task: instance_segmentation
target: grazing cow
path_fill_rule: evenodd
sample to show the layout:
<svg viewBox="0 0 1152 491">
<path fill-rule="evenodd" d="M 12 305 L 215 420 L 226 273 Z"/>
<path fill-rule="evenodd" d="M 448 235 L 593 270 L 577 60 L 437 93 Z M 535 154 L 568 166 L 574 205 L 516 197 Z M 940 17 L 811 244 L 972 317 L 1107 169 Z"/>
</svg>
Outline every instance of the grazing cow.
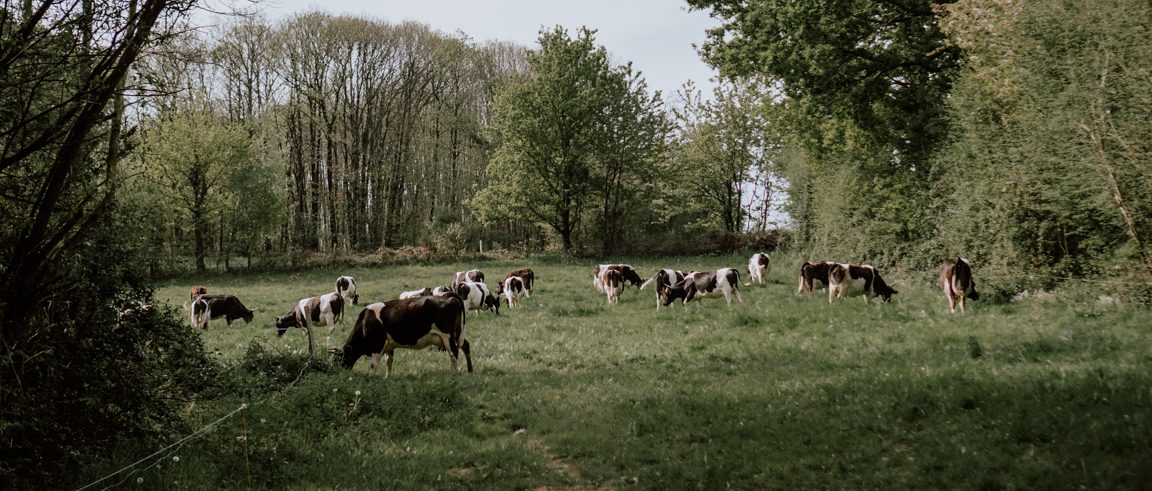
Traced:
<svg viewBox="0 0 1152 491">
<path fill-rule="evenodd" d="M 191 292 L 190 301 L 194 301 L 198 296 L 207 294 L 207 290 L 206 287 L 198 285 L 191 288 Z"/>
<path fill-rule="evenodd" d="M 358 302 L 358 297 L 355 279 L 351 276 L 339 276 L 335 284 L 336 291 L 343 299 L 345 304 L 349 304 L 356 305 Z"/>
<path fill-rule="evenodd" d="M 829 261 L 816 262 L 806 261 L 801 267 L 800 272 L 799 287 L 797 293 L 805 293 L 812 294 L 814 289 L 817 285 L 813 282 L 818 280 L 823 288 L 829 284 L 828 278 L 830 270 L 836 263 Z"/>
<path fill-rule="evenodd" d="M 246 324 L 252 321 L 255 311 L 247 309 L 238 298 L 232 295 L 211 295 L 205 294 L 197 297 L 192 303 L 190 309 L 192 317 L 192 326 L 207 329 L 209 319 L 216 319 L 225 317 L 229 327 L 233 320 L 243 318 Z"/>
<path fill-rule="evenodd" d="M 667 293 L 662 305 L 667 306 L 677 299 L 683 299 L 683 304 L 687 310 L 688 303 L 697 298 L 707 298 L 722 295 L 730 306 L 733 294 L 741 303 L 743 300 L 738 288 L 739 284 L 738 271 L 733 268 L 721 268 L 713 272 L 693 272 L 686 275 L 684 280 L 667 289 Z"/>
<path fill-rule="evenodd" d="M 951 313 L 956 313 L 958 304 L 961 314 L 965 311 L 966 298 L 979 301 L 979 293 L 977 292 L 970 265 L 967 260 L 961 257 L 957 257 L 953 259 L 946 259 L 941 265 L 940 279 L 944 292 L 948 299 Z"/>
<path fill-rule="evenodd" d="M 466 271 L 456 272 L 450 284 L 450 288 L 455 292 L 461 284 L 467 281 L 480 282 L 484 282 L 485 276 L 478 268 Z"/>
<path fill-rule="evenodd" d="M 322 319 L 327 326 L 329 335 L 333 332 L 336 323 L 340 324 L 342 330 L 344 330 L 344 298 L 337 291 L 323 295 L 302 299 L 286 314 L 278 318 L 275 323 L 277 336 L 283 336 L 289 327 L 299 327 L 306 331 L 309 343 L 309 353 L 314 355 L 314 341 L 311 327 L 318 325 Z"/>
<path fill-rule="evenodd" d="M 523 280 L 526 297 L 530 298 L 533 288 L 535 275 L 532 269 L 527 268 L 524 268 L 507 273 L 505 279 L 510 277 L 517 276 Z M 495 293 L 498 295 L 502 294 L 503 281 L 497 284 L 498 291 Z"/>
<path fill-rule="evenodd" d="M 603 273 L 603 289 L 607 296 L 609 303 L 617 303 L 619 295 L 624 287 L 624 281 L 622 272 L 618 269 L 612 269 L 610 268 Z"/>
<path fill-rule="evenodd" d="M 339 356 L 340 361 L 345 368 L 351 369 L 361 356 L 372 356 L 371 369 L 375 371 L 381 352 L 384 356 L 387 370 L 384 378 L 389 378 L 392 370 L 393 354 L 396 348 L 421 349 L 431 346 L 436 346 L 449 351 L 453 372 L 457 370 L 458 353 L 463 350 L 469 372 L 473 372 L 469 343 L 463 332 L 465 312 L 463 303 L 456 295 L 443 296 L 428 296 L 371 304 L 361 312 L 342 349 L 330 348 L 330 352 Z"/>
<path fill-rule="evenodd" d="M 457 295 L 463 300 L 466 310 L 487 310 L 491 309 L 494 314 L 498 316 L 500 303 L 484 282 L 479 282 L 465 281 L 458 286 Z"/>
<path fill-rule="evenodd" d="M 524 280 L 518 276 L 513 276 L 505 279 L 503 285 L 503 294 L 510 309 L 519 303 L 520 299 L 525 297 Z"/>
<path fill-rule="evenodd" d="M 654 284 L 656 293 L 656 308 L 659 309 L 667 294 L 667 289 L 674 285 L 683 281 L 685 276 L 683 271 L 666 268 L 660 270 L 650 279 L 640 286 L 640 290 L 644 290 L 649 284 Z"/>
<path fill-rule="evenodd" d="M 400 293 L 398 298 L 403 299 L 408 298 L 412 298 L 422 296 L 428 296 L 433 295 L 433 289 L 429 287 L 427 287 L 417 290 L 407 291 Z"/>
<path fill-rule="evenodd" d="M 761 253 L 756 253 L 751 256 L 749 261 L 747 270 L 749 274 L 751 282 L 747 286 L 754 284 L 766 285 L 766 276 L 769 272 L 771 268 L 770 258 L 767 254 Z"/>
<path fill-rule="evenodd" d="M 835 264 L 831 267 L 828 278 L 829 304 L 838 298 L 857 296 L 863 296 L 866 303 L 872 298 L 879 296 L 883 298 L 883 302 L 890 302 L 892 295 L 899 293 L 884 282 L 876 268 L 869 265 Z"/>
<path fill-rule="evenodd" d="M 611 269 L 619 270 L 624 281 L 628 282 L 632 286 L 640 287 L 644 281 L 632 266 L 627 264 L 601 264 L 594 267 L 594 279 L 593 283 L 596 288 L 603 293 L 607 293 L 604 284 L 604 276 L 606 272 Z"/>
</svg>

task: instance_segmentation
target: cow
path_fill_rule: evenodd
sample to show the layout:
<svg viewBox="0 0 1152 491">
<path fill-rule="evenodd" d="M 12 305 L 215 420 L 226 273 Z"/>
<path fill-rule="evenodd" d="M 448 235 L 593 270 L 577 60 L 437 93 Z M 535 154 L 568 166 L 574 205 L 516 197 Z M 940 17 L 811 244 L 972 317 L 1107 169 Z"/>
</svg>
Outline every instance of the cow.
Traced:
<svg viewBox="0 0 1152 491">
<path fill-rule="evenodd" d="M 465 281 L 459 285 L 456 293 L 464 303 L 466 310 L 487 310 L 491 309 L 494 314 L 499 316 L 499 307 L 500 303 L 490 290 L 486 284 L 482 282 Z"/>
<path fill-rule="evenodd" d="M 805 293 L 812 294 L 817 280 L 825 287 L 828 285 L 828 276 L 831 269 L 836 263 L 829 261 L 813 262 L 815 261 L 807 261 L 801 265 L 799 281 L 798 294 Z"/>
<path fill-rule="evenodd" d="M 656 308 L 659 309 L 667 293 L 667 289 L 683 280 L 686 274 L 682 271 L 669 268 L 659 270 L 652 278 L 641 285 L 640 290 L 644 290 L 649 284 L 654 284 L 656 293 Z"/>
<path fill-rule="evenodd" d="M 351 276 L 341 276 L 337 278 L 335 285 L 336 292 L 343 298 L 345 304 L 349 304 L 356 305 L 358 302 L 358 297 L 355 279 Z"/>
<path fill-rule="evenodd" d="M 684 280 L 667 289 L 663 305 L 668 306 L 677 299 L 683 299 L 682 303 L 687 310 L 688 303 L 698 298 L 706 298 L 723 295 L 729 306 L 732 302 L 733 294 L 739 302 L 743 302 L 739 289 L 739 280 L 738 271 L 733 268 L 721 268 L 713 272 L 693 272 L 685 275 Z"/>
<path fill-rule="evenodd" d="M 603 291 L 607 294 L 608 302 L 613 304 L 618 302 L 619 293 L 624 289 L 624 281 L 622 272 L 618 269 L 609 268 L 603 274 Z"/>
<path fill-rule="evenodd" d="M 244 319 L 246 324 L 252 321 L 255 311 L 247 309 L 239 299 L 232 295 L 214 295 L 204 294 L 197 297 L 192 303 L 189 309 L 192 317 L 192 326 L 208 330 L 208 321 L 224 317 L 229 327 L 235 319 Z"/>
<path fill-rule="evenodd" d="M 433 296 L 440 296 L 455 295 L 455 294 L 451 287 L 444 285 L 433 288 L 432 293 Z"/>
<path fill-rule="evenodd" d="M 484 274 L 478 269 L 472 269 L 472 270 L 456 272 L 453 276 L 453 278 L 450 284 L 450 288 L 455 292 L 461 284 L 467 281 L 479 282 L 483 282 L 485 278 Z"/>
<path fill-rule="evenodd" d="M 433 289 L 429 287 L 426 287 L 421 289 L 417 290 L 401 292 L 398 297 L 399 299 L 412 298 L 422 296 L 428 296 L 433 295 Z"/>
<path fill-rule="evenodd" d="M 194 301 L 198 296 L 208 294 L 206 287 L 199 285 L 191 288 L 190 301 Z"/>
<path fill-rule="evenodd" d="M 831 265 L 828 278 L 829 300 L 830 305 L 835 299 L 854 296 L 863 296 L 866 304 L 872 298 L 880 296 L 885 303 L 890 302 L 892 295 L 899 293 L 889 286 L 881 277 L 878 271 L 871 265 L 856 265 L 844 263 Z"/>
<path fill-rule="evenodd" d="M 518 276 L 513 276 L 505 279 L 503 285 L 503 292 L 505 299 L 510 309 L 519 303 L 520 299 L 525 297 L 524 280 Z"/>
<path fill-rule="evenodd" d="M 522 268 L 508 273 L 505 278 L 506 279 L 510 277 L 517 276 L 523 280 L 525 293 L 526 297 L 530 298 L 533 288 L 535 275 L 533 270 L 528 268 Z M 496 293 L 498 296 L 503 293 L 503 280 L 497 284 L 497 291 Z"/>
<path fill-rule="evenodd" d="M 940 281 L 948 301 L 951 313 L 955 314 L 958 306 L 961 313 L 965 311 L 966 299 L 979 300 L 979 294 L 976 290 L 976 287 L 969 262 L 961 257 L 946 259 L 941 265 Z"/>
<path fill-rule="evenodd" d="M 276 319 L 275 324 L 277 336 L 282 337 L 289 327 L 298 327 L 306 331 L 309 343 L 309 353 L 314 355 L 314 341 L 311 327 L 318 325 L 322 319 L 328 328 L 328 335 L 334 331 L 336 323 L 340 324 L 342 332 L 344 328 L 344 298 L 338 291 L 326 294 L 302 299 L 286 314 Z"/>
<path fill-rule="evenodd" d="M 762 253 L 756 253 L 751 256 L 749 261 L 747 270 L 751 281 L 747 286 L 754 284 L 758 284 L 762 285 L 766 284 L 766 275 L 770 272 L 771 266 L 769 255 Z"/>
<path fill-rule="evenodd" d="M 420 349 L 435 346 L 448 350 L 453 371 L 457 370 L 458 352 L 463 351 L 466 360 L 468 372 L 474 372 L 470 352 L 470 345 L 463 332 L 465 312 L 463 302 L 455 295 L 442 296 L 425 296 L 371 304 L 361 312 L 342 349 L 330 348 L 330 353 L 335 354 L 344 368 L 351 369 L 362 356 L 372 356 L 371 367 L 373 372 L 378 364 L 380 354 L 384 355 L 386 367 L 385 380 L 392 372 L 393 353 L 396 348 Z"/>
<path fill-rule="evenodd" d="M 624 281 L 628 282 L 632 286 L 640 287 L 644 281 L 632 266 L 627 264 L 599 264 L 594 269 L 594 278 L 593 283 L 596 288 L 603 293 L 607 293 L 604 284 L 604 274 L 610 269 L 616 269 L 620 271 Z"/>
</svg>

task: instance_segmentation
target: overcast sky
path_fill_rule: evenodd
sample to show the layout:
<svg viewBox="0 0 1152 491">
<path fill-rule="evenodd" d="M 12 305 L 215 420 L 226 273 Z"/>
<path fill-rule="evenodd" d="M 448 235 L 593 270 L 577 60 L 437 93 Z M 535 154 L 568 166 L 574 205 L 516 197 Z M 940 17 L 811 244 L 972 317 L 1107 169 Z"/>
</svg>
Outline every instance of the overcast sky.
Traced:
<svg viewBox="0 0 1152 491">
<path fill-rule="evenodd" d="M 705 37 L 705 30 L 719 24 L 702 11 L 689 12 L 683 0 L 587 0 L 567 1 L 545 0 L 265 0 L 260 3 L 267 16 L 274 21 L 295 13 L 316 9 L 337 14 L 348 14 L 398 23 L 407 20 L 423 23 L 435 30 L 450 34 L 460 31 L 478 42 L 493 40 L 507 41 L 535 48 L 540 29 L 563 25 L 573 37 L 577 29 L 584 26 L 597 30 L 596 42 L 607 49 L 615 65 L 632 62 L 634 70 L 640 71 L 650 88 L 662 91 L 666 99 L 671 99 L 684 82 L 692 79 L 700 89 L 710 91 L 710 79 L 716 73 L 699 58 L 692 44 L 701 45 Z"/>
</svg>

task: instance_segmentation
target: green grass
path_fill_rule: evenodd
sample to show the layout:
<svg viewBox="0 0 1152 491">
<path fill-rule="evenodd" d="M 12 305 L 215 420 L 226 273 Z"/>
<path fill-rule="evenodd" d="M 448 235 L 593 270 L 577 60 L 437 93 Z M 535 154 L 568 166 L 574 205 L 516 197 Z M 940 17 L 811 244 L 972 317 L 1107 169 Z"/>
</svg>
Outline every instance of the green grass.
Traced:
<svg viewBox="0 0 1152 491">
<path fill-rule="evenodd" d="M 823 290 L 814 299 L 795 295 L 795 265 L 785 260 L 775 264 L 767 287 L 743 287 L 745 303 L 727 307 L 721 299 L 707 299 L 700 307 L 655 309 L 654 294 L 631 289 L 613 306 L 591 286 L 591 264 L 510 262 L 316 271 L 294 274 L 185 279 L 158 286 L 157 298 L 179 306 L 191 285 L 205 283 L 213 293 L 234 293 L 259 314 L 251 325 L 214 323 L 204 340 L 228 369 L 227 391 L 217 399 L 189 407 L 190 417 L 202 426 L 247 402 L 249 408 L 156 462 L 160 464 L 127 477 L 132 486 L 154 489 L 276 488 L 288 489 L 385 489 L 471 488 L 486 489 L 717 488 L 1092 489 L 1143 488 L 1152 475 L 1152 341 L 1148 311 L 1135 306 L 1098 304 L 1083 290 L 1001 304 L 971 302 L 967 315 L 950 315 L 943 296 L 919 274 L 886 274 L 901 293 L 887 306 L 853 299 L 829 306 Z M 363 302 L 348 314 L 349 328 L 365 302 L 391 299 L 400 291 L 446 283 L 453 272 L 477 266 L 485 271 L 491 284 L 509 270 L 528 265 L 537 271 L 537 293 L 520 308 L 468 315 L 466 332 L 473 345 L 476 374 L 450 373 L 446 354 L 434 350 L 397 352 L 392 379 L 370 373 L 365 358 L 350 372 L 324 362 L 306 370 L 306 337 L 298 328 L 277 339 L 271 322 L 300 298 L 330 291 L 337 274 L 355 275 Z M 667 265 L 691 270 L 743 265 L 742 257 L 705 257 L 631 261 L 645 275 Z M 76 480 L 83 485 L 155 451 L 151 448 L 126 448 L 83 469 Z M 340 332 L 319 340 L 322 347 L 342 345 Z"/>
</svg>

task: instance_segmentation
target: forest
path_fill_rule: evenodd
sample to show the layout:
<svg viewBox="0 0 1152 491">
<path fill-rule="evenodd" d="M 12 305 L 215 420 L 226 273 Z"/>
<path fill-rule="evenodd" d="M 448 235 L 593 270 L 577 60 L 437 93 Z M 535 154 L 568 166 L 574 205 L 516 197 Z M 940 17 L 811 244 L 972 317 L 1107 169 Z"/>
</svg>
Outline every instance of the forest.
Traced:
<svg viewBox="0 0 1152 491">
<path fill-rule="evenodd" d="M 586 258 L 726 254 L 755 248 L 813 259 L 835 258 L 898 270 L 931 270 L 944 258 L 963 254 L 985 274 L 1004 277 L 1002 296 L 1089 280 L 1139 306 L 1152 300 L 1152 6 L 1141 0 L 1038 1 L 960 0 L 783 1 L 686 0 L 686 8 L 706 12 L 721 22 L 698 52 L 721 76 L 707 93 L 688 80 L 675 95 L 650 90 L 638 69 L 597 42 L 595 26 L 543 28 L 535 46 L 483 42 L 414 22 L 398 23 L 313 11 L 273 22 L 261 15 L 229 16 L 212 28 L 194 25 L 197 0 L 26 0 L 0 5 L 0 359 L 0 475 L 23 487 L 48 482 L 71 462 L 73 447 L 110 448 L 129 439 L 155 438 L 182 418 L 182 403 L 204 397 L 203 374 L 217 369 L 200 340 L 186 337 L 182 318 L 160 308 L 122 323 L 120 313 L 152 303 L 152 284 L 159 279 L 189 273 L 238 274 L 295 271 L 319 265 L 425 263 L 496 254 L 506 257 Z"/>
</svg>

